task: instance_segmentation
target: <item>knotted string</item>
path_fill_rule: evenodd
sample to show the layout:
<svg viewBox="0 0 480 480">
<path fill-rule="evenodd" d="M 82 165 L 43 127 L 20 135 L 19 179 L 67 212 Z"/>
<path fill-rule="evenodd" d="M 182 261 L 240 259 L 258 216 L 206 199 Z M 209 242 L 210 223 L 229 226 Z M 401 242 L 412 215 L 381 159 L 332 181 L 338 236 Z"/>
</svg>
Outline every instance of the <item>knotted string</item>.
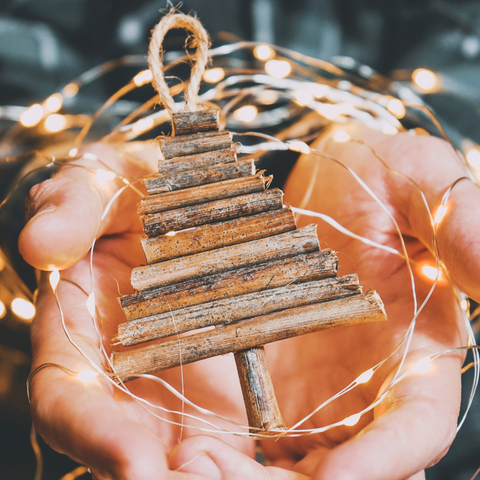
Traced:
<svg viewBox="0 0 480 480">
<path fill-rule="evenodd" d="M 148 59 L 149 67 L 153 77 L 152 83 L 159 95 L 161 103 L 171 112 L 177 112 L 181 109 L 175 103 L 171 95 L 163 74 L 163 51 L 162 44 L 165 36 L 168 31 L 175 28 L 189 30 L 193 35 L 193 39 L 192 46 L 196 47 L 195 62 L 192 68 L 190 81 L 184 96 L 185 102 L 183 110 L 195 111 L 199 109 L 197 105 L 197 98 L 200 84 L 208 59 L 208 55 L 210 44 L 208 34 L 198 19 L 187 15 L 176 13 L 169 13 L 158 23 L 152 32 L 152 37 L 150 42 Z"/>
</svg>

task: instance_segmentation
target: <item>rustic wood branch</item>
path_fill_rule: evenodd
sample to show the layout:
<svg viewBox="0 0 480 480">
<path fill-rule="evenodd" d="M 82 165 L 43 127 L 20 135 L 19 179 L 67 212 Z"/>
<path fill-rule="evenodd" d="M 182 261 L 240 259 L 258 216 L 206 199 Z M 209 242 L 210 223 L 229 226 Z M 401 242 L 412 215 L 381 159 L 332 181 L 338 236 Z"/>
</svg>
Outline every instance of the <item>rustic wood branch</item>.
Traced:
<svg viewBox="0 0 480 480">
<path fill-rule="evenodd" d="M 359 295 L 323 303 L 305 306 L 273 313 L 262 317 L 246 320 L 188 336 L 124 352 L 113 352 L 112 359 L 115 371 L 122 381 L 129 381 L 139 374 L 150 374 L 163 370 L 179 366 L 180 362 L 184 365 L 204 359 L 250 348 L 281 340 L 330 328 L 367 322 L 384 321 L 386 317 L 381 300 L 374 291 L 370 290 L 364 295 Z"/>
<path fill-rule="evenodd" d="M 147 263 L 149 264 L 198 253 L 271 236 L 296 229 L 293 213 L 289 206 L 281 209 L 222 222 L 201 226 L 191 230 L 176 232 L 174 236 L 166 235 L 141 240 Z"/>
<path fill-rule="evenodd" d="M 238 352 L 234 354 L 247 413 L 251 433 L 263 433 L 278 429 L 282 430 L 287 429 L 280 411 L 274 390 L 265 352 L 264 347 L 256 347 Z"/>
<path fill-rule="evenodd" d="M 362 290 L 355 274 L 341 277 L 332 277 L 320 280 L 296 284 L 290 284 L 280 287 L 228 298 L 160 314 L 123 323 L 118 326 L 118 332 L 112 341 L 116 344 L 128 346 L 163 338 L 201 328 L 223 324 L 228 324 L 236 321 L 265 315 L 277 311 L 317 303 L 334 300 L 345 297 L 361 294 Z"/>
<path fill-rule="evenodd" d="M 329 250 L 320 251 L 242 268 L 215 275 L 194 279 L 171 285 L 147 290 L 124 296 L 119 299 L 120 304 L 126 315 L 127 320 L 135 319 L 175 310 L 182 308 L 262 290 L 274 288 L 297 282 L 305 282 L 335 276 L 338 268 L 338 260 L 334 253 Z"/>
<path fill-rule="evenodd" d="M 283 205 L 283 192 L 278 189 L 272 189 L 266 191 L 230 198 L 215 201 L 203 204 L 190 206 L 157 214 L 144 216 L 141 219 L 143 223 L 145 234 L 149 237 L 161 235 L 171 231 L 175 231 L 217 222 L 268 211 L 281 209 Z"/>
<path fill-rule="evenodd" d="M 138 212 L 141 215 L 158 213 L 164 211 L 181 208 L 186 206 L 204 203 L 211 201 L 252 193 L 265 190 L 265 186 L 272 182 L 273 177 L 264 177 L 260 172 L 255 175 L 251 175 L 215 183 L 211 183 L 191 188 L 143 197 L 139 205 Z"/>
<path fill-rule="evenodd" d="M 172 127 L 175 136 L 220 129 L 219 128 L 219 111 L 216 109 L 210 109 L 208 110 L 203 110 L 191 112 L 191 111 L 172 113 Z"/>
<path fill-rule="evenodd" d="M 159 175 L 165 175 L 172 174 L 195 169 L 221 164 L 233 162 L 237 160 L 236 153 L 238 152 L 240 144 L 238 143 L 233 143 L 230 147 L 214 151 L 172 158 L 167 160 L 159 160 Z"/>
<path fill-rule="evenodd" d="M 149 178 L 142 181 L 150 195 L 163 193 L 208 184 L 219 182 L 235 178 L 248 176 L 255 174 L 255 167 L 253 158 L 248 160 L 241 160 L 236 162 L 218 165 L 166 175 Z"/>
<path fill-rule="evenodd" d="M 145 266 L 134 268 L 131 275 L 131 284 L 136 291 L 180 282 L 186 280 L 220 273 L 238 268 L 264 263 L 271 260 L 281 259 L 319 250 L 319 243 L 316 231 L 316 223 L 303 228 L 275 236 L 230 246 L 215 250 Z"/>
<path fill-rule="evenodd" d="M 224 149 L 230 147 L 232 142 L 232 134 L 226 130 L 217 131 L 203 132 L 199 134 L 185 135 L 169 137 L 159 137 L 160 148 L 164 159 L 170 159 L 175 157 L 196 154 L 215 150 Z"/>
</svg>

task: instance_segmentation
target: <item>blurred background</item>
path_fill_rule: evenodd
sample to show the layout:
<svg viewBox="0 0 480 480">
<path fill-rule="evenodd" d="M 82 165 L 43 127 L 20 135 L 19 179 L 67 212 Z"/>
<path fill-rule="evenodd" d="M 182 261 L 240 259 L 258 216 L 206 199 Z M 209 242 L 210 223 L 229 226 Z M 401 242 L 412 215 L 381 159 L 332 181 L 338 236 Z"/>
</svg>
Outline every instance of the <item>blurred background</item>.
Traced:
<svg viewBox="0 0 480 480">
<path fill-rule="evenodd" d="M 30 152 L 37 149 L 54 154 L 69 152 L 74 136 L 92 114 L 116 91 L 128 82 L 136 72 L 145 68 L 150 31 L 160 18 L 159 10 L 167 8 L 166 0 L 2 0 L 0 7 L 0 202 L 10 196 L 0 211 L 0 428 L 0 479 L 33 480 L 35 473 L 35 457 L 29 441 L 31 423 L 25 385 L 30 363 L 29 325 L 33 316 L 32 293 L 35 288 L 35 275 L 18 254 L 16 241 L 23 224 L 23 203 L 30 187 L 49 177 L 54 169 L 33 170 L 45 160 Z M 279 45 L 333 63 L 358 76 L 370 78 L 374 70 L 397 85 L 407 85 L 432 107 L 457 145 L 470 151 L 469 164 L 480 168 L 480 153 L 476 148 L 480 141 L 480 0 L 236 0 L 184 0 L 183 13 L 195 12 L 210 34 L 215 46 L 243 39 Z M 480 466 L 480 401 L 477 394 L 472 410 L 449 454 L 426 474 L 429 480 L 469 480 Z M 133 109 L 152 96 L 135 92 L 118 102 L 96 124 L 90 138 L 99 138 L 107 133 Z M 76 478 L 63 476 L 78 466 L 71 460 L 54 452 L 40 441 L 45 460 L 44 479 Z M 122 56 L 125 68 L 118 69 L 87 86 L 77 96 L 78 84 L 72 81 L 88 71 L 94 76 L 93 67 Z M 53 114 L 62 108 L 65 115 L 50 122 L 35 123 L 33 104 L 41 104 Z M 433 72 L 434 84 L 424 83 L 411 75 L 420 68 Z M 473 374 L 471 370 L 464 375 L 466 401 Z M 15 191 L 19 179 L 32 172 Z M 63 88 L 63 96 L 54 95 Z M 79 478 L 91 478 L 86 473 Z"/>
</svg>

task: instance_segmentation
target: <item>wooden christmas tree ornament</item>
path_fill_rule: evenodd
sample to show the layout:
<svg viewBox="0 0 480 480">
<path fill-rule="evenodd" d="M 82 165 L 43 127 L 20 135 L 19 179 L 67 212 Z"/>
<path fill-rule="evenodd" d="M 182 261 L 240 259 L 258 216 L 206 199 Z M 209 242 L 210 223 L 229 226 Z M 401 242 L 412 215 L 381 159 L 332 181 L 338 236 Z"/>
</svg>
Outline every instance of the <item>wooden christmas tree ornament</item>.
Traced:
<svg viewBox="0 0 480 480">
<path fill-rule="evenodd" d="M 136 293 L 119 298 L 128 322 L 120 324 L 113 343 L 130 346 L 158 339 L 173 338 L 150 346 L 113 353 L 112 360 L 118 379 L 125 382 L 141 374 L 149 374 L 219 355 L 234 353 L 248 418 L 252 433 L 266 433 L 286 429 L 276 399 L 263 345 L 272 342 L 325 329 L 365 322 L 386 320 L 382 302 L 373 290 L 363 294 L 356 275 L 337 277 L 338 260 L 332 250 L 320 250 L 315 224 L 297 230 L 291 208 L 284 206 L 281 189 L 267 189 L 272 178 L 255 171 L 254 159 L 240 160 L 236 157 L 238 145 L 233 143 L 231 133 L 220 128 L 218 110 L 203 110 L 196 106 L 197 92 L 207 59 L 208 37 L 198 20 L 184 15 L 170 14 L 163 18 L 154 31 L 150 48 L 149 64 L 162 102 L 171 112 L 174 136 L 160 138 L 161 159 L 157 176 L 143 180 L 149 195 L 141 200 L 139 209 L 146 237 L 142 241 L 147 265 L 133 269 L 131 281 Z M 186 96 L 186 110 L 181 111 L 170 96 L 162 74 L 160 50 L 164 35 L 169 28 L 188 28 L 197 39 L 197 54 Z M 182 333 L 211 326 L 216 328 L 178 337 Z"/>
</svg>

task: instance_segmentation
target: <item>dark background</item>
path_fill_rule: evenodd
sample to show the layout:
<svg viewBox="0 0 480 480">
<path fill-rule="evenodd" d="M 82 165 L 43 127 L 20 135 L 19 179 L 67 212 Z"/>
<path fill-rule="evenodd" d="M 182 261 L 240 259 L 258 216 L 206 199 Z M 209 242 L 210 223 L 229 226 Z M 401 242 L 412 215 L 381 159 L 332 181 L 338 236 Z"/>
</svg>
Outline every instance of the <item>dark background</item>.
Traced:
<svg viewBox="0 0 480 480">
<path fill-rule="evenodd" d="M 480 83 L 480 1 L 373 0 L 185 0 L 182 9 L 184 13 L 195 12 L 211 35 L 215 45 L 231 37 L 277 44 L 321 59 L 338 62 L 340 56 L 352 57 L 385 75 L 397 78 L 418 67 L 426 67 L 440 73 L 444 81 L 444 89 L 427 99 L 445 121 L 455 128 L 461 136 L 479 143 Z M 86 70 L 105 61 L 127 54 L 146 55 L 150 31 L 160 18 L 159 10 L 167 8 L 166 1 L 96 0 L 2 0 L 0 7 L 0 106 L 24 106 L 41 101 Z M 24 382 L 29 370 L 28 325 L 9 312 L 0 321 L 0 479 L 33 480 L 35 469 L 34 455 L 29 443 L 30 420 Z M 480 403 L 478 396 L 466 423 L 447 457 L 426 473 L 429 480 L 469 480 L 480 465 Z M 25 140 L 0 151 L 0 201 L 5 197 L 26 167 L 27 160 L 12 160 L 7 157 L 43 146 L 39 138 Z M 114 92 L 131 78 L 132 71 L 107 76 L 86 91 L 81 104 L 71 107 L 78 113 L 92 114 Z M 23 214 L 17 211 L 0 212 L 0 242 L 5 255 L 14 260 L 16 237 L 23 224 Z M 45 480 L 57 480 L 76 466 L 72 461 L 55 453 L 42 444 L 45 460 Z M 0 300 L 4 291 L 21 291 L 22 284 L 13 269 L 6 265 L 0 271 Z M 34 288 L 33 274 L 16 262 L 17 271 L 30 289 Z M 0 113 L 0 135 L 6 135 L 14 122 Z M 472 371 L 464 375 L 465 395 L 469 393 Z M 17 194 L 23 200 L 29 185 Z M 37 175 L 31 184 L 43 179 Z M 109 124 L 97 127 L 109 130 Z"/>
</svg>

